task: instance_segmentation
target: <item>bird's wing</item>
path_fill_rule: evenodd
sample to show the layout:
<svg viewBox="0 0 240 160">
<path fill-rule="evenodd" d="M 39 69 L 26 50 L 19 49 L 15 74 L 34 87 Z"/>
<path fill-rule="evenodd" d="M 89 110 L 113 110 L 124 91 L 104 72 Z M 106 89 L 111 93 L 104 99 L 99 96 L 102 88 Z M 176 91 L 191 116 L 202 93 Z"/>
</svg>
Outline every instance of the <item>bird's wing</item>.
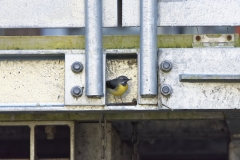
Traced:
<svg viewBox="0 0 240 160">
<path fill-rule="evenodd" d="M 110 80 L 106 81 L 106 87 L 111 89 L 115 89 L 118 85 L 118 80 L 116 79 L 112 79 L 114 80 Z"/>
</svg>

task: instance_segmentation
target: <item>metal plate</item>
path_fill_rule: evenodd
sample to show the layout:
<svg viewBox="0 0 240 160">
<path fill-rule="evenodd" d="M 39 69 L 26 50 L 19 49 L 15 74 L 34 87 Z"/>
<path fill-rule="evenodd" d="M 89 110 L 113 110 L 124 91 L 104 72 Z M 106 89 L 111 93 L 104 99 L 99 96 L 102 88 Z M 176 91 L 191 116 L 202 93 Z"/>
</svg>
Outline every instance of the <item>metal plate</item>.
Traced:
<svg viewBox="0 0 240 160">
<path fill-rule="evenodd" d="M 166 106 L 172 109 L 231 109 L 240 108 L 240 85 L 238 81 L 234 80 L 231 82 L 227 81 L 225 82 L 221 82 L 225 79 L 231 77 L 235 78 L 239 76 L 240 60 L 240 48 L 203 48 L 199 49 L 159 49 L 159 63 L 165 60 L 171 61 L 173 66 L 172 70 L 168 72 L 164 72 L 159 69 L 159 81 L 160 85 L 167 84 L 171 86 L 173 91 L 170 96 L 163 96 L 160 92 L 160 87 L 159 90 L 159 105 L 162 107 Z M 181 74 L 189 75 L 200 75 L 201 79 L 197 81 L 195 76 L 194 81 L 190 82 L 180 82 Z M 220 75 L 216 77 L 216 81 L 212 81 L 213 77 L 211 77 L 210 83 L 206 75 Z M 202 81 L 207 78 L 206 82 Z M 221 79 L 219 82 L 219 78 Z"/>
<path fill-rule="evenodd" d="M 219 36 L 214 36 L 210 37 L 210 36 L 204 34 L 202 35 L 197 34 L 199 35 L 193 35 L 193 42 L 192 44 L 193 48 L 202 47 L 234 47 L 235 39 L 234 34 L 223 34 Z"/>
<path fill-rule="evenodd" d="M 239 11 L 240 5 L 239 0 L 230 0 L 232 1 L 221 0 L 215 1 L 217 0 L 158 0 L 158 26 L 219 26 L 224 25 L 222 26 L 227 26 L 234 25 L 232 26 L 240 25 L 240 20 L 238 16 L 235 16 L 240 14 L 240 9 Z M 123 0 L 122 23 L 123 26 L 140 26 L 140 0 Z"/>
<path fill-rule="evenodd" d="M 104 96 L 100 98 L 90 98 L 85 95 L 85 68 L 86 70 L 85 61 L 85 57 L 84 50 L 76 50 L 72 52 L 75 54 L 65 54 L 65 105 L 78 105 L 85 106 L 92 105 L 90 106 L 97 105 L 105 105 L 105 96 Z M 80 97 L 76 98 L 72 96 L 71 91 L 72 87 L 75 87 L 73 86 L 78 86 L 83 87 L 83 95 Z M 80 73 L 74 73 L 71 69 L 71 65 L 76 61 L 78 61 L 82 63 L 83 65 L 83 71 Z M 103 84 L 104 92 L 105 94 L 105 83 Z M 103 72 L 105 76 L 105 74 L 105 71 L 103 68 Z M 104 60 L 104 65 L 105 63 L 105 58 L 103 58 Z M 103 82 L 105 82 L 105 77 L 104 78 Z"/>
<path fill-rule="evenodd" d="M 65 27 L 85 27 L 85 21 L 84 0 L 33 0 L 35 1 L 29 0 L 0 0 L 0 28 L 49 28 L 56 27 L 60 28 Z M 117 27 L 117 0 L 102 0 L 103 14 L 102 23 L 103 21 L 103 27 Z"/>
</svg>

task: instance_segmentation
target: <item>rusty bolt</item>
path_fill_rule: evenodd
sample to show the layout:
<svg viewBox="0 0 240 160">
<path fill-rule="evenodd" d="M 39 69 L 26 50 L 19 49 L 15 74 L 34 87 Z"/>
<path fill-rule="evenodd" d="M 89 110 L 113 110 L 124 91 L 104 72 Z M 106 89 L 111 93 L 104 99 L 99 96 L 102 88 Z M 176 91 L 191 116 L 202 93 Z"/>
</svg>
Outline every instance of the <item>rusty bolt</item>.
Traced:
<svg viewBox="0 0 240 160">
<path fill-rule="evenodd" d="M 228 35 L 227 38 L 228 41 L 231 41 L 232 40 L 232 36 L 230 35 Z"/>
<path fill-rule="evenodd" d="M 196 41 L 200 41 L 201 40 L 201 36 L 197 36 L 195 37 Z"/>
</svg>

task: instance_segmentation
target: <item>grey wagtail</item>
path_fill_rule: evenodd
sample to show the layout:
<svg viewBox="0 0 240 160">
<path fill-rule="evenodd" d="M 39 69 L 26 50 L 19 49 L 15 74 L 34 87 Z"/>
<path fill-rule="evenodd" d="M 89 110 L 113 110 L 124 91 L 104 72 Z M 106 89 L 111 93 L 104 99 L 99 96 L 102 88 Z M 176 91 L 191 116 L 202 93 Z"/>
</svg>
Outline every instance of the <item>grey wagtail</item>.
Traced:
<svg viewBox="0 0 240 160">
<path fill-rule="evenodd" d="M 128 86 L 127 82 L 132 79 L 130 79 L 125 76 L 118 76 L 120 77 L 110 80 L 106 81 L 106 85 L 107 89 L 110 93 L 114 95 L 114 98 L 116 102 L 115 96 L 120 96 L 121 100 L 122 100 L 121 96 L 126 92 L 128 88 Z M 123 101 L 122 102 L 123 104 Z"/>
</svg>

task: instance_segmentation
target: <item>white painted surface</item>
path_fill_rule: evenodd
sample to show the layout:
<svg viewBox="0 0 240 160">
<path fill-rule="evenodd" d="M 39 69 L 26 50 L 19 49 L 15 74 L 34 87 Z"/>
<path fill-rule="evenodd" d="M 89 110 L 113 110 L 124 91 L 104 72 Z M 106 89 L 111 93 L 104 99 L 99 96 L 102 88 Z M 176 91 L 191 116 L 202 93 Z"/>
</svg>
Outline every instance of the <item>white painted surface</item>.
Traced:
<svg viewBox="0 0 240 160">
<path fill-rule="evenodd" d="M 235 15 L 240 15 L 240 4 L 239 0 L 158 0 L 158 26 L 223 26 L 233 26 L 240 25 L 240 18 Z M 123 26 L 140 26 L 140 0 L 123 0 L 122 23 Z"/>
<path fill-rule="evenodd" d="M 85 21 L 84 0 L 0 0 L 0 28 L 47 28 L 80 27 L 85 27 Z M 102 8 L 103 14 L 103 19 L 102 17 L 104 27 L 117 27 L 117 0 L 103 0 Z"/>
</svg>

